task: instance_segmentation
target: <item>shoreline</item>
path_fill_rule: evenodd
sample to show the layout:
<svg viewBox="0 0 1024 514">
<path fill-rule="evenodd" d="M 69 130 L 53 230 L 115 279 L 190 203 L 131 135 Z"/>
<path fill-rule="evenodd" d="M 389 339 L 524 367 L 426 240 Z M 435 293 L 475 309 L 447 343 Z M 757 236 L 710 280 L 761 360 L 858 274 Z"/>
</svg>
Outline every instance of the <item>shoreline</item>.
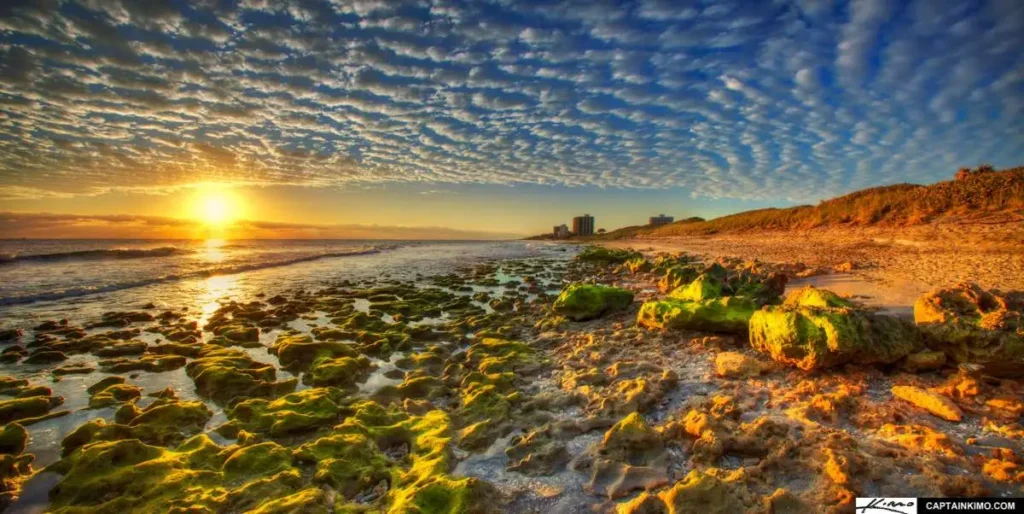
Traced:
<svg viewBox="0 0 1024 514">
<path fill-rule="evenodd" d="M 807 372 L 751 345 L 744 325 L 681 327 L 648 308 L 666 299 L 671 288 L 662 285 L 668 269 L 683 268 L 761 294 L 765 310 L 782 307 L 774 276 L 793 263 L 750 266 L 738 259 L 707 267 L 689 256 L 659 255 L 627 267 L 624 259 L 594 262 L 553 250 L 533 257 L 500 257 L 433 273 L 419 273 L 402 262 L 390 265 L 405 272 L 396 278 L 379 266 L 387 255 L 367 256 L 383 273 L 296 290 L 272 284 L 255 297 L 213 295 L 209 310 L 196 311 L 176 306 L 105 306 L 134 310 L 77 316 L 29 327 L 6 342 L 49 364 L 5 363 L 7 393 L 21 409 L 26 397 L 65 417 L 42 419 L 5 408 L 9 421 L 29 423 L 30 450 L 40 450 L 48 433 L 46 465 L 15 478 L 26 496 L 17 508 L 61 505 L 91 508 L 113 505 L 80 489 L 92 463 L 112 448 L 131 456 L 124 464 L 96 470 L 127 503 L 122 510 L 171 508 L 195 501 L 174 477 L 203 470 L 197 487 L 222 491 L 203 500 L 214 510 L 272 504 L 335 508 L 372 507 L 401 510 L 428 500 L 481 512 L 592 512 L 637 514 L 671 506 L 683 511 L 720 502 L 729 511 L 844 511 L 855 496 L 992 496 L 1012 493 L 1024 450 L 1022 381 L 961 373 L 952 362 L 917 370 L 909 368 L 902 353 L 881 363 L 850 360 Z M 621 299 L 597 310 L 568 300 L 569 285 L 585 289 L 606 285 Z M 133 485 L 115 480 L 138 462 L 155 469 L 147 478 L 160 496 L 127 494 Z M 853 305 L 842 314 L 880 321 L 878 314 Z M 897 397 L 905 391 L 934 395 L 944 411 L 915 396 Z M 266 497 L 251 497 L 254 484 L 275 484 Z M 61 492 L 50 499 L 44 492 L 57 481 Z"/>
</svg>

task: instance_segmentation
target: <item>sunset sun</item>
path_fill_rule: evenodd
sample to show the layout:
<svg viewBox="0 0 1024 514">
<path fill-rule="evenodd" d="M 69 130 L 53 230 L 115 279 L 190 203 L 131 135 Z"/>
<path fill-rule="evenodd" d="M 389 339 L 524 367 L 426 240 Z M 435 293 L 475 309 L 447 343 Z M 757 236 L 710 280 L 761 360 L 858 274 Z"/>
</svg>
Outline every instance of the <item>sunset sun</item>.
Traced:
<svg viewBox="0 0 1024 514">
<path fill-rule="evenodd" d="M 196 195 L 192 208 L 192 217 L 211 227 L 225 227 L 238 220 L 242 213 L 242 204 L 238 196 L 229 191 L 216 188 L 207 188 L 199 191 Z"/>
</svg>

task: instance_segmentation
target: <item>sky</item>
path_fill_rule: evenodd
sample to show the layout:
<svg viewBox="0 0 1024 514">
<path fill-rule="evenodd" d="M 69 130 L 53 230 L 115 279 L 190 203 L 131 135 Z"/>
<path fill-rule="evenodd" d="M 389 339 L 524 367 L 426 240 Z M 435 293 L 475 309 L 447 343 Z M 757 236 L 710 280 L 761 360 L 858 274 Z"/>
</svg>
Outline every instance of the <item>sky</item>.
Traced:
<svg viewBox="0 0 1024 514">
<path fill-rule="evenodd" d="M 201 218 L 191 206 L 210 191 L 228 191 L 236 200 L 237 235 L 342 237 L 368 234 L 433 237 L 503 237 L 544 232 L 578 214 L 591 213 L 603 229 L 644 223 L 651 214 L 713 217 L 749 209 L 810 203 L 867 187 L 904 182 L 929 183 L 949 179 L 958 167 L 988 163 L 1000 168 L 1024 164 L 1024 2 L 923 0 L 603 1 L 303 0 L 299 1 L 35 0 L 0 4 L 0 228 L 7 237 L 183 235 L 180 218 Z"/>
</svg>

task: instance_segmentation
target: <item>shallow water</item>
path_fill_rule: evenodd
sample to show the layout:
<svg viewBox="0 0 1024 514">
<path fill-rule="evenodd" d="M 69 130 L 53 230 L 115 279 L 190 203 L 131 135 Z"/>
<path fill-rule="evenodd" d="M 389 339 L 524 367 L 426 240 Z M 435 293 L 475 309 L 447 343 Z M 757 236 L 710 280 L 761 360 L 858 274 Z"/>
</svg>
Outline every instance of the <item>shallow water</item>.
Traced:
<svg viewBox="0 0 1024 514">
<path fill-rule="evenodd" d="M 0 306 L 0 328 L 21 328 L 25 333 L 21 344 L 31 341 L 34 327 L 44 320 L 68 319 L 71 325 L 80 326 L 99 320 L 105 311 L 146 310 L 154 314 L 163 310 L 186 311 L 186 318 L 205 325 L 209 317 L 226 301 L 246 302 L 304 290 L 308 291 L 347 281 L 354 283 L 386 277 L 401 280 L 418 280 L 417 284 L 426 287 L 431 285 L 420 278 L 449 273 L 468 266 L 505 259 L 568 257 L 568 252 L 557 251 L 555 245 L 518 242 L 477 243 L 460 242 L 410 243 L 373 254 L 303 261 L 294 264 L 198 278 L 192 277 L 32 303 Z M 71 364 L 88 364 L 94 367 L 100 359 L 90 354 L 72 354 L 67 361 L 46 365 L 0 364 L 0 374 L 29 380 L 31 384 L 52 387 L 54 396 L 63 396 L 66 402 L 52 411 L 69 410 L 71 414 L 30 425 L 27 452 L 35 454 L 34 468 L 39 471 L 60 458 L 61 440 L 74 429 L 92 419 L 113 420 L 115 408 L 88 409 L 87 387 L 112 374 L 99 372 L 67 375 L 55 380 L 51 373 L 54 368 Z M 143 406 L 154 400 L 145 396 L 170 386 L 182 401 L 203 400 L 214 414 L 206 426 L 207 433 L 219 444 L 232 443 L 212 430 L 227 421 L 223 408 L 197 395 L 194 383 L 183 367 L 172 371 L 155 373 L 141 371 L 122 374 L 143 390 L 139 405 Z M 267 349 L 283 330 L 293 329 L 308 333 L 313 327 L 330 325 L 327 313 L 315 312 L 293 321 L 284 327 L 260 331 L 260 346 L 242 349 L 256 361 L 275 365 L 278 381 L 293 377 Z M 20 498 L 7 512 L 39 512 L 45 508 L 48 490 L 52 485 L 52 474 L 43 472 L 29 479 Z M 361 394 L 369 394 L 386 385 L 396 385 L 402 382 L 384 376 L 403 355 L 395 353 L 386 361 L 375 362 L 379 367 L 359 387 Z M 18 289 L 3 280 L 29 280 L 20 264 L 0 266 L 1 294 Z M 153 344 L 163 337 L 158 334 L 143 332 L 133 339 Z M 125 264 L 120 260 L 100 260 L 89 263 L 115 269 Z M 506 288 L 500 286 L 474 286 L 473 290 L 500 294 Z M 369 305 L 367 300 L 355 300 L 355 309 L 367 312 Z M 70 265 L 67 261 L 56 261 L 54 272 Z M 500 283 L 521 278 L 513 276 L 501 276 Z M 106 332 L 109 328 L 87 329 L 87 333 Z M 419 323 L 434 323 L 445 318 L 425 319 Z M 133 261 L 152 261 L 159 258 L 140 258 Z M 299 377 L 298 390 L 306 388 Z"/>
</svg>

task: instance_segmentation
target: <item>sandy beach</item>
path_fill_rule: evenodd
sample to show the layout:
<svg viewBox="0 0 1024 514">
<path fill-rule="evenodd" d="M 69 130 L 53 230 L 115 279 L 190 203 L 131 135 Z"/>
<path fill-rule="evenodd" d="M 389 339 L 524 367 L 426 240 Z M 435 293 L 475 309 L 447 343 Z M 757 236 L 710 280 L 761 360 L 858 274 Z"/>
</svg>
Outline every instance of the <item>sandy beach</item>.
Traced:
<svg viewBox="0 0 1024 514">
<path fill-rule="evenodd" d="M 633 239 L 598 243 L 613 248 L 635 248 L 650 252 L 685 252 L 713 259 L 721 257 L 736 257 L 770 262 L 806 265 L 813 280 L 798 280 L 795 284 L 808 283 L 835 288 L 850 295 L 869 297 L 876 305 L 909 307 L 917 297 L 932 289 L 951 286 L 961 282 L 975 282 L 983 287 L 1010 290 L 1024 290 L 1024 224 L 1019 216 L 1003 216 L 990 220 L 982 220 L 971 223 L 949 222 L 894 229 L 880 227 L 729 234 L 677 238 Z"/>
</svg>

